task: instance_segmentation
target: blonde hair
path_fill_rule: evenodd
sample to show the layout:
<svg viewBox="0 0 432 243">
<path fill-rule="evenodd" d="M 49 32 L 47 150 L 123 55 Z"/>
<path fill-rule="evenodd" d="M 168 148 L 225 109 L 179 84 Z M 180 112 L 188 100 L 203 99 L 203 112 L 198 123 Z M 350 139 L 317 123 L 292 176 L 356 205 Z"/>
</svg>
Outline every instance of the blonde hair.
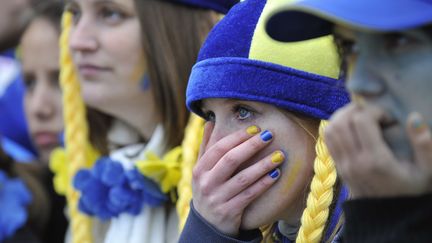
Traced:
<svg viewBox="0 0 432 243">
<path fill-rule="evenodd" d="M 313 243 L 320 242 L 329 216 L 330 206 L 332 204 L 334 196 L 333 190 L 337 177 L 336 170 L 332 159 L 325 144 L 323 136 L 325 126 L 327 125 L 327 121 L 321 121 L 319 129 L 319 136 L 316 145 L 316 157 L 314 163 L 314 176 L 311 182 L 310 191 L 307 200 L 307 205 L 301 218 L 301 225 L 297 237 L 296 242 L 301 243 Z"/>
<path fill-rule="evenodd" d="M 302 125 L 300 120 L 294 117 L 297 124 L 305 130 L 310 136 L 316 140 L 315 151 L 316 149 L 316 156 L 314 162 L 314 176 L 311 181 L 310 191 L 307 198 L 307 205 L 303 212 L 301 219 L 301 225 L 297 235 L 296 242 L 299 243 L 316 243 L 322 241 L 322 237 L 327 225 L 330 211 L 330 207 L 334 201 L 333 193 L 337 177 L 334 163 L 330 155 L 324 142 L 323 135 L 324 130 L 327 124 L 327 121 L 321 120 L 319 127 L 319 135 L 317 139 L 315 137 L 306 127 Z M 260 228 L 264 237 L 262 242 L 275 242 L 278 240 L 274 232 L 277 225 L 275 223 Z M 335 232 L 332 233 L 330 238 L 335 236 Z M 334 230 L 337 231 L 338 227 Z"/>
<path fill-rule="evenodd" d="M 86 155 L 86 147 L 89 143 L 88 134 L 88 128 L 86 120 L 86 111 L 84 103 L 81 96 L 81 88 L 79 83 L 77 77 L 70 53 L 68 44 L 70 29 L 72 25 L 72 17 L 71 13 L 65 12 L 62 19 L 62 33 L 60 39 L 60 83 L 63 94 L 63 108 L 65 128 L 65 139 L 66 155 L 68 163 L 68 179 L 72 179 L 78 170 L 84 167 L 87 160 Z M 92 230 L 92 223 L 90 218 L 79 212 L 78 209 L 79 193 L 74 189 L 71 181 L 68 185 L 66 196 L 69 212 L 72 235 L 72 242 L 79 243 L 89 243 L 93 241 L 91 232 Z"/>
<path fill-rule="evenodd" d="M 192 171 L 197 159 L 198 154 L 203 135 L 204 124 L 204 120 L 200 117 L 196 115 L 192 114 L 189 120 L 188 125 L 185 130 L 185 135 L 184 139 L 182 143 L 182 153 L 183 159 L 181 169 L 182 176 L 178 184 L 178 188 L 177 189 L 179 197 L 176 206 L 179 217 L 179 231 L 181 232 L 184 226 L 188 216 L 190 209 L 189 205 L 192 198 Z"/>
</svg>

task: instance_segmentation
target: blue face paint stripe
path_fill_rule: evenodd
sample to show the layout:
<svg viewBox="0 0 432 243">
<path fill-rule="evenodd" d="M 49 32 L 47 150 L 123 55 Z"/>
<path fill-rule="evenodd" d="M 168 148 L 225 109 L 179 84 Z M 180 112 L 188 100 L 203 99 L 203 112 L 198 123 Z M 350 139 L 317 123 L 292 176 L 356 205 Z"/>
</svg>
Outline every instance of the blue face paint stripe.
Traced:
<svg viewBox="0 0 432 243">
<path fill-rule="evenodd" d="M 141 90 L 145 91 L 149 89 L 150 87 L 150 80 L 148 74 L 144 74 L 142 80 L 141 78 L 140 86 Z"/>
</svg>

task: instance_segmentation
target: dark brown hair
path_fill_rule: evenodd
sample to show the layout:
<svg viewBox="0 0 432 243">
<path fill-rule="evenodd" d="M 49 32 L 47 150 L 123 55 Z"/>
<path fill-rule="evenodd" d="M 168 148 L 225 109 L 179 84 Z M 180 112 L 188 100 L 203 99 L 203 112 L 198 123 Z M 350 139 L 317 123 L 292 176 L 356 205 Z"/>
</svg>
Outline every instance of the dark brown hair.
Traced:
<svg viewBox="0 0 432 243">
<path fill-rule="evenodd" d="M 165 133 L 165 145 L 167 149 L 171 148 L 180 144 L 184 134 L 184 129 L 188 120 L 189 114 L 185 105 L 185 92 L 187 83 L 192 67 L 196 60 L 199 50 L 207 35 L 219 18 L 219 15 L 212 11 L 208 10 L 195 8 L 160 0 L 135 0 L 136 5 L 142 29 L 142 38 L 144 53 L 147 60 L 147 68 L 151 86 L 155 95 L 155 103 L 159 106 L 161 118 Z"/>
<path fill-rule="evenodd" d="M 32 19 L 33 20 L 37 18 L 43 18 L 47 20 L 53 25 L 60 35 L 61 27 L 61 19 L 64 7 L 64 5 L 62 1 L 56 1 L 50 0 L 52 1 L 43 1 L 36 5 L 35 8 L 35 13 Z"/>
</svg>

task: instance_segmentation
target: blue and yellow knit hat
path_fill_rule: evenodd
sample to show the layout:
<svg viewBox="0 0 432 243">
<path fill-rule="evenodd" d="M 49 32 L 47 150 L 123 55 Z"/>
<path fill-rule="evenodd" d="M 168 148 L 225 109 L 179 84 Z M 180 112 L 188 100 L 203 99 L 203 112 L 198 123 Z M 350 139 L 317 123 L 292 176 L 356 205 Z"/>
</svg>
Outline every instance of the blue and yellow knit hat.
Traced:
<svg viewBox="0 0 432 243">
<path fill-rule="evenodd" d="M 266 15 L 281 4 L 279 0 L 247 0 L 234 6 L 229 12 L 212 30 L 200 51 L 197 62 L 193 67 L 187 88 L 186 101 L 188 108 L 199 115 L 204 116 L 200 108 L 200 101 L 209 98 L 228 98 L 255 101 L 272 104 L 278 107 L 319 119 L 327 119 L 337 109 L 349 101 L 349 96 L 339 78 L 340 63 L 335 45 L 331 36 L 326 36 L 301 42 L 285 43 L 275 41 L 266 34 L 264 26 Z"/>
</svg>

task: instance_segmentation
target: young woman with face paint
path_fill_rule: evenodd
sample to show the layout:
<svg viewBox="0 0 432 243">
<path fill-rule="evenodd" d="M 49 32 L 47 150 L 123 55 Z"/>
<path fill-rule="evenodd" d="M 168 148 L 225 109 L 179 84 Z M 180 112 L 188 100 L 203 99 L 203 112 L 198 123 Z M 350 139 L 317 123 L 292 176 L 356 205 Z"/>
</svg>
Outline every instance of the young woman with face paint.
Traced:
<svg viewBox="0 0 432 243">
<path fill-rule="evenodd" d="M 431 199 L 432 180 L 432 140 L 431 131 L 432 119 L 430 91 L 432 87 L 431 79 L 432 51 L 431 11 L 432 1 L 345 1 L 312 1 L 306 0 L 277 10 L 274 16 L 269 20 L 268 32 L 278 40 L 297 41 L 327 33 L 333 30 L 347 70 L 347 86 L 353 97 L 353 102 L 336 113 L 332 118 L 326 133 L 326 140 L 337 165 L 338 171 L 349 188 L 353 198 L 345 204 L 346 220 L 344 237 L 346 242 L 429 242 L 431 238 L 431 226 L 427 223 L 432 215 Z M 301 35 L 289 27 L 282 27 L 281 24 L 290 20 L 294 16 L 302 16 L 305 29 Z"/>
<path fill-rule="evenodd" d="M 187 104 L 192 111 L 207 119 L 201 151 L 193 175 L 193 207 L 179 242 L 199 242 L 203 239 L 213 242 L 289 242 L 295 241 L 306 242 L 333 241 L 341 225 L 339 203 L 347 197 L 347 193 L 337 181 L 335 168 L 323 142 L 322 133 L 325 121 L 333 111 L 348 102 L 348 96 L 340 80 L 337 53 L 330 36 L 292 45 L 277 44 L 265 35 L 263 18 L 278 1 L 248 0 L 235 6 L 212 31 L 203 46 L 188 83 Z M 285 53 L 293 58 L 277 58 Z"/>
<path fill-rule="evenodd" d="M 176 187 L 180 177 L 181 149 L 173 149 L 181 144 L 189 115 L 184 103 L 184 94 L 187 78 L 202 43 L 209 30 L 220 18 L 216 11 L 225 12 L 235 1 L 209 2 L 204 1 L 120 0 L 101 1 L 85 0 L 68 0 L 64 19 L 64 34 L 61 41 L 62 49 L 62 66 L 61 77 L 64 96 L 66 130 L 65 134 L 67 163 L 64 191 L 67 195 L 71 221 L 72 241 L 77 242 L 89 241 L 104 242 L 176 242 L 178 234 L 178 219 L 175 208 Z M 103 115 L 102 121 L 89 121 L 89 137 L 85 118 L 84 104 Z M 104 156 L 98 158 L 89 146 L 88 136 L 95 149 Z M 92 216 L 92 223 L 83 215 Z M 75 189 L 79 192 L 80 196 L 76 198 Z M 55 167 L 63 167 L 54 161 Z"/>
</svg>

